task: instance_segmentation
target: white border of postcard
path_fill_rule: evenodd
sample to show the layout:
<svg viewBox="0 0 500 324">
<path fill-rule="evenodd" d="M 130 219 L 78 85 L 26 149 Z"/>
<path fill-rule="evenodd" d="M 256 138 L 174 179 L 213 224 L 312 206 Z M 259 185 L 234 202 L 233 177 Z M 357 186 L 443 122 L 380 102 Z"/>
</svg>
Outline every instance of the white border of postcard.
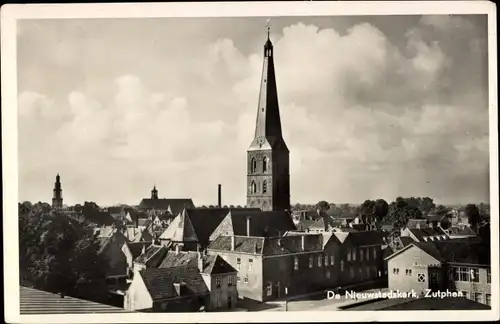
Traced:
<svg viewBox="0 0 500 324">
<path fill-rule="evenodd" d="M 4 5 L 1 9 L 1 61 L 3 188 L 4 256 L 5 322 L 26 323 L 100 323 L 107 322 L 120 323 L 209 322 L 294 322 L 409 321 L 415 320 L 428 321 L 470 321 L 499 319 L 499 244 L 498 165 L 496 29 L 496 10 L 494 2 L 482 1 L 416 1 L 412 2 L 384 1 L 365 2 L 361 1 L 346 2 L 342 1 L 297 1 L 289 2 L 173 3 L 85 4 L 62 4 Z M 139 313 L 122 314 L 48 315 L 19 315 L 19 283 L 17 201 L 18 184 L 17 175 L 17 122 L 16 19 L 98 18 L 200 17 L 245 17 L 302 16 L 397 15 L 442 14 L 488 14 L 488 31 L 490 134 L 490 192 L 492 243 L 492 269 L 491 299 L 492 311 L 467 311 L 463 310 L 443 311 L 371 311 L 349 312 L 290 312 L 162 313 L 151 314 Z"/>
</svg>

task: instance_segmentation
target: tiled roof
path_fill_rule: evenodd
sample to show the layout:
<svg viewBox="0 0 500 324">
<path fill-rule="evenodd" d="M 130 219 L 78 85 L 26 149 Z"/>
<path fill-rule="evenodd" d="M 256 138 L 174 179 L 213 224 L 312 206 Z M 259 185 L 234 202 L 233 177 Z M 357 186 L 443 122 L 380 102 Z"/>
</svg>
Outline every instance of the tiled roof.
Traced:
<svg viewBox="0 0 500 324">
<path fill-rule="evenodd" d="M 349 233 L 349 235 L 347 239 L 352 241 L 353 242 L 358 246 L 378 245 L 382 245 L 383 243 L 383 238 L 386 237 L 387 233 L 378 231 L 361 231 L 359 232 L 353 232 Z"/>
<path fill-rule="evenodd" d="M 123 208 L 124 207 L 118 206 L 114 206 L 106 208 L 108 209 L 109 214 L 120 214 L 122 212 Z"/>
<path fill-rule="evenodd" d="M 150 223 L 152 221 L 146 218 L 139 218 L 138 221 L 138 226 L 144 227 L 148 227 L 148 226 Z"/>
<path fill-rule="evenodd" d="M 234 236 L 235 244 L 234 252 L 253 253 L 265 255 L 276 255 L 308 251 L 316 251 L 322 249 L 322 238 L 321 234 L 305 234 L 301 235 L 290 235 L 279 237 L 264 237 Z M 221 235 L 215 241 L 210 244 L 209 249 L 215 251 L 231 251 L 232 237 Z M 305 236 L 305 250 L 302 249 L 302 236 Z"/>
<path fill-rule="evenodd" d="M 204 260 L 203 267 L 203 273 L 210 274 L 210 275 L 219 274 L 235 273 L 238 271 L 233 267 L 221 257 L 218 255 L 208 255 L 210 256 L 206 256 L 202 259 Z"/>
<path fill-rule="evenodd" d="M 476 236 L 476 233 L 470 227 L 466 226 L 462 227 L 450 227 L 449 232 L 450 230 L 450 234 L 455 235 L 461 235 L 466 236 L 464 235 L 471 236 Z"/>
<path fill-rule="evenodd" d="M 156 267 L 163 258 L 167 251 L 165 247 L 157 245 L 149 245 L 151 246 L 147 247 L 145 253 L 139 255 L 134 261 L 137 263 L 143 264 L 147 266 L 148 267 Z"/>
<path fill-rule="evenodd" d="M 63 299 L 60 295 L 36 289 L 24 287 L 20 287 L 20 315 L 63 314 L 88 314 L 111 313 L 120 313 L 127 312 L 124 309 L 107 305 L 66 296 Z"/>
<path fill-rule="evenodd" d="M 443 216 L 434 214 L 430 214 L 425 218 L 430 222 L 440 222 L 442 220 Z"/>
<path fill-rule="evenodd" d="M 202 247 L 206 247 L 209 243 L 210 236 L 220 224 L 227 215 L 231 210 L 226 208 L 215 208 L 211 209 L 190 209 L 186 210 L 186 212 L 191 221 L 191 223 Z M 255 211 L 259 211 L 259 209 L 240 208 L 242 209 L 234 209 L 243 212 L 248 211 L 252 212 Z"/>
<path fill-rule="evenodd" d="M 161 300 L 178 297 L 186 297 L 196 295 L 209 294 L 209 291 L 197 267 L 187 267 L 159 268 L 150 268 L 139 272 L 153 300 Z M 174 286 L 174 283 L 183 283 L 183 293 L 179 296 Z"/>
<path fill-rule="evenodd" d="M 212 240 L 221 235 L 247 235 L 247 218 L 250 217 L 250 236 L 264 237 L 277 236 L 284 234 L 287 231 L 296 230 L 296 226 L 293 222 L 292 218 L 287 212 L 267 211 L 255 211 L 231 210 L 214 232 L 211 234 L 210 239 Z"/>
<path fill-rule="evenodd" d="M 185 251 L 181 251 L 177 253 L 174 251 L 168 251 L 158 266 L 158 268 L 167 268 L 185 266 L 197 266 L 197 262 L 198 254 L 197 252 Z"/>
<path fill-rule="evenodd" d="M 133 242 L 148 241 L 152 241 L 153 239 L 152 235 L 147 231 L 145 230 L 141 230 L 137 228 L 133 227 L 127 227 L 125 232 L 124 234 L 128 241 Z"/>
<path fill-rule="evenodd" d="M 184 209 L 179 215 L 177 215 L 167 229 L 161 234 L 160 239 L 163 240 L 169 240 L 175 242 L 199 242 L 199 241 L 190 218 Z"/>
<path fill-rule="evenodd" d="M 128 242 L 126 243 L 133 257 L 133 259 L 136 259 L 140 254 L 141 256 L 142 252 L 143 248 L 147 247 L 152 244 L 152 241 L 146 242 L 147 241 L 143 241 L 141 242 Z"/>
<path fill-rule="evenodd" d="M 418 229 L 414 228 L 415 229 L 409 229 L 410 232 L 420 241 L 424 241 L 424 237 L 438 236 L 444 235 L 447 237 L 449 236 L 440 228 L 433 228 L 427 227 L 429 228 L 422 228 Z"/>
<path fill-rule="evenodd" d="M 138 207 L 142 209 L 147 209 L 166 210 L 170 207 L 172 214 L 175 215 L 179 214 L 183 209 L 191 208 L 195 208 L 194 204 L 191 198 L 176 198 L 178 199 L 166 198 L 159 199 L 143 198 Z"/>
<path fill-rule="evenodd" d="M 453 263 L 480 264 L 490 264 L 490 252 L 477 238 L 466 238 L 462 239 L 456 239 L 444 241 L 424 242 L 415 242 L 413 244 L 440 260 Z"/>
<path fill-rule="evenodd" d="M 406 246 L 414 242 L 415 242 L 411 237 L 407 237 L 403 236 L 398 238 L 400 239 L 402 244 L 404 245 L 402 246 Z"/>
<path fill-rule="evenodd" d="M 315 220 L 305 219 L 307 220 L 302 220 L 297 223 L 296 226 L 297 230 L 304 230 L 309 229 L 313 226 L 312 225 L 316 223 L 316 221 Z"/>
</svg>

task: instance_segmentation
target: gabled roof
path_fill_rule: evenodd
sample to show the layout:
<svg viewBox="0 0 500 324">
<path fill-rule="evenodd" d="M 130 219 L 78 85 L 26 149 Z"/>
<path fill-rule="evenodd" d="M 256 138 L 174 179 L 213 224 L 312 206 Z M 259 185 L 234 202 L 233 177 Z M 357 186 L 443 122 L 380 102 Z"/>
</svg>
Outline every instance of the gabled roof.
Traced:
<svg viewBox="0 0 500 324">
<path fill-rule="evenodd" d="M 236 210 L 231 210 L 220 224 L 211 235 L 209 239 L 213 240 L 220 235 L 247 235 L 247 218 L 250 218 L 250 236 L 264 237 L 277 236 L 284 234 L 287 231 L 296 230 L 296 226 L 293 222 L 292 217 L 287 212 L 273 211 L 258 211 Z"/>
<path fill-rule="evenodd" d="M 197 266 L 197 262 L 198 254 L 197 252 L 187 251 L 179 251 L 178 253 L 174 251 L 168 251 L 163 258 L 157 268 L 169 268 L 173 267 L 192 266 Z"/>
<path fill-rule="evenodd" d="M 120 308 L 67 296 L 62 299 L 60 295 L 36 289 L 24 287 L 20 286 L 20 315 L 27 315 L 60 314 L 91 314 L 114 313 L 132 313 L 121 308 Z"/>
<path fill-rule="evenodd" d="M 410 232 L 420 241 L 424 241 L 424 237 L 429 237 L 440 236 L 445 235 L 448 239 L 448 235 L 440 228 L 433 228 L 429 227 L 427 228 L 422 228 L 418 229 L 414 228 L 415 229 L 409 229 Z"/>
<path fill-rule="evenodd" d="M 184 209 L 177 217 L 176 216 L 170 225 L 160 236 L 160 240 L 169 240 L 173 242 L 199 242 L 198 238 L 190 218 Z"/>
<path fill-rule="evenodd" d="M 127 227 L 125 232 L 124 234 L 128 241 L 133 242 L 148 241 L 152 241 L 153 239 L 152 235 L 148 232 L 149 231 L 139 229 L 134 227 Z"/>
<path fill-rule="evenodd" d="M 157 267 L 157 266 L 167 252 L 167 250 L 164 246 L 154 245 L 154 244 L 147 247 L 145 253 L 140 254 L 134 261 L 134 262 L 145 265 L 149 268 L 150 267 Z"/>
<path fill-rule="evenodd" d="M 113 218 L 108 212 L 93 210 L 88 209 L 84 209 L 83 214 L 84 218 L 93 223 L 99 226 L 109 226 L 113 224 L 114 223 L 114 219 Z"/>
<path fill-rule="evenodd" d="M 361 231 L 359 232 L 349 232 L 345 238 L 339 236 L 344 233 L 336 232 L 335 234 L 341 242 L 349 240 L 353 244 L 358 246 L 381 245 L 383 244 L 383 238 L 387 236 L 387 233 L 378 231 Z"/>
<path fill-rule="evenodd" d="M 211 275 L 220 274 L 235 273 L 238 271 L 233 267 L 221 257 L 218 255 L 210 255 L 203 258 L 203 273 Z"/>
<path fill-rule="evenodd" d="M 399 237 L 399 239 L 404 247 L 415 242 L 412 238 L 408 236 L 409 237 L 405 236 L 401 236 L 403 237 Z"/>
<path fill-rule="evenodd" d="M 294 235 L 296 234 L 277 237 L 264 237 L 236 236 L 234 237 L 235 243 L 234 251 L 244 253 L 258 254 L 266 256 L 273 255 L 277 255 L 310 251 L 317 251 L 323 248 L 321 234 L 312 234 Z M 215 251 L 231 251 L 232 237 L 221 235 L 215 241 L 211 243 L 208 249 Z M 302 236 L 304 239 L 304 249 L 302 249 Z"/>
<path fill-rule="evenodd" d="M 473 238 L 466 238 L 462 239 L 458 239 L 442 241 L 414 242 L 385 259 L 388 260 L 404 252 L 414 246 L 420 249 L 435 258 L 441 262 L 485 265 L 490 264 L 490 255 L 489 250 L 479 239 Z"/>
<path fill-rule="evenodd" d="M 152 241 L 146 242 L 147 241 L 144 241 L 140 242 L 127 242 L 126 244 L 132 255 L 134 260 L 140 255 L 142 254 L 142 252 L 143 248 L 147 248 L 148 246 L 153 244 L 153 242 Z"/>
<path fill-rule="evenodd" d="M 150 225 L 151 221 L 150 219 L 144 218 L 139 218 L 138 221 L 138 226 L 144 227 L 148 227 Z"/>
<path fill-rule="evenodd" d="M 144 209 L 169 210 L 167 209 L 170 207 L 172 214 L 175 215 L 179 214 L 183 209 L 191 208 L 195 208 L 194 204 L 191 198 L 163 198 L 159 199 L 143 198 L 139 205 L 139 208 Z"/>
<path fill-rule="evenodd" d="M 149 268 L 139 272 L 150 295 L 154 301 L 162 300 L 179 297 L 187 297 L 199 295 L 209 294 L 209 291 L 201 275 L 196 267 L 174 267 L 172 268 Z M 183 291 L 181 295 L 178 294 L 174 286 L 175 283 L 183 284 Z"/>
</svg>

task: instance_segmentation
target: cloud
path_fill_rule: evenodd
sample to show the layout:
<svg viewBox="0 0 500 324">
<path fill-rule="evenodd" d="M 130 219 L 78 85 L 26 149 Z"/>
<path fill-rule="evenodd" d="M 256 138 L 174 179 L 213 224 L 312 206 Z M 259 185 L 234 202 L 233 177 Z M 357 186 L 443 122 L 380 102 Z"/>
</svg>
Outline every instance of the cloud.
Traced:
<svg viewBox="0 0 500 324">
<path fill-rule="evenodd" d="M 484 93 L 480 85 L 457 77 L 464 69 L 481 71 L 477 78 L 486 78 L 486 72 L 475 66 L 473 58 L 481 56 L 486 49 L 470 22 L 464 19 L 424 17 L 418 26 L 408 29 L 404 44 L 396 44 L 373 25 L 366 23 L 355 24 L 342 33 L 330 28 L 319 28 L 313 24 L 297 23 L 286 26 L 275 42 L 275 62 L 284 137 L 291 151 L 291 177 L 292 201 L 312 202 L 322 199 L 339 202 L 353 202 L 382 197 L 390 200 L 400 195 L 429 195 L 441 200 L 484 199 L 489 194 L 477 175 L 488 171 L 488 111 L 481 103 Z M 40 195 L 49 196 L 53 180 L 37 178 L 34 172 L 61 172 L 66 190 L 78 201 L 93 200 L 103 204 L 119 202 L 136 203 L 147 194 L 154 180 L 163 196 L 190 196 L 198 204 L 214 204 L 216 183 L 223 183 L 226 204 L 245 204 L 246 150 L 253 137 L 263 53 L 243 53 L 232 39 L 221 38 L 190 50 L 184 59 L 169 60 L 149 54 L 151 68 L 160 61 L 164 66 L 156 66 L 155 77 L 132 68 L 126 73 L 107 78 L 94 76 L 100 91 L 83 88 L 62 93 L 64 100 L 51 99 L 48 95 L 26 90 L 19 95 L 21 181 L 22 197 L 37 200 Z M 472 185 L 462 193 L 450 192 L 454 176 Z M 465 42 L 451 43 L 445 40 L 463 30 L 474 37 Z M 429 188 L 425 181 L 438 178 L 443 180 Z M 464 61 L 464 54 L 471 55 L 471 59 Z M 477 107 L 468 106 L 470 102 L 478 103 Z M 28 186 L 32 181 L 38 181 L 36 186 Z M 457 46 L 465 53 L 456 53 Z"/>
</svg>

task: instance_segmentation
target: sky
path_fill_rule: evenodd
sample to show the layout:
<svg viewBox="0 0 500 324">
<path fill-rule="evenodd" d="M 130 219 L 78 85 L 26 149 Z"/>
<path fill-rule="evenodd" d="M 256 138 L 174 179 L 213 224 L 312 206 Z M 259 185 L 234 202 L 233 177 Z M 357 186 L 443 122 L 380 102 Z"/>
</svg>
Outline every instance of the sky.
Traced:
<svg viewBox="0 0 500 324">
<path fill-rule="evenodd" d="M 254 18 L 171 18 L 23 20 L 18 22 L 18 62 L 19 201 L 51 201 L 56 173 L 60 173 L 65 205 L 93 201 L 100 205 L 138 204 L 156 184 L 161 198 L 191 197 L 196 205 L 217 204 L 217 184 L 222 184 L 222 204 L 244 205 L 246 200 L 246 151 L 253 139 L 266 31 L 266 18 Z M 290 150 L 291 203 L 315 203 L 319 201 L 359 203 L 367 199 L 383 198 L 390 202 L 399 196 L 428 196 L 443 204 L 489 201 L 488 82 L 486 16 L 442 16 L 276 17 L 271 18 L 271 38 L 275 47 L 275 67 L 284 138 Z"/>
</svg>

